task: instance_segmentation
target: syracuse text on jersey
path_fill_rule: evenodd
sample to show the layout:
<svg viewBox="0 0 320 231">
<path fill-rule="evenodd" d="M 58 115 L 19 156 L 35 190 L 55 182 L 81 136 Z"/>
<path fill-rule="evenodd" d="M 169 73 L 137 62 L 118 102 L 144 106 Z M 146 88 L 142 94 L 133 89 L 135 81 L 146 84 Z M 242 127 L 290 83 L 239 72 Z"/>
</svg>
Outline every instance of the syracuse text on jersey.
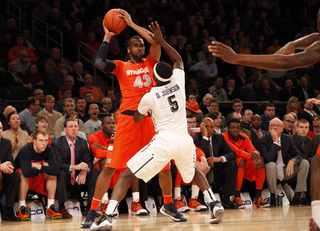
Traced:
<svg viewBox="0 0 320 231">
<path fill-rule="evenodd" d="M 142 73 L 149 73 L 148 67 L 144 67 L 146 68 L 141 68 L 137 70 L 127 70 L 126 73 L 128 76 L 131 75 L 138 75 Z"/>
</svg>

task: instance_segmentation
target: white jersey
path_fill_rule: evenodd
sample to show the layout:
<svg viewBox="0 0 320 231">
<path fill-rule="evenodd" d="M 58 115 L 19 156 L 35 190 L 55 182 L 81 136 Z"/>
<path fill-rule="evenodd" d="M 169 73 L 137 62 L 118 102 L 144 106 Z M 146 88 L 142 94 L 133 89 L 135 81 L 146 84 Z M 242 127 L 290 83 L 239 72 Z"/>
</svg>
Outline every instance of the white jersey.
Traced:
<svg viewBox="0 0 320 231">
<path fill-rule="evenodd" d="M 184 132 L 188 133 L 187 129 L 186 112 L 185 103 L 186 105 L 185 84 L 185 74 L 183 70 L 179 69 L 174 69 L 173 74 L 170 81 L 166 84 L 161 86 L 153 86 L 150 92 L 143 96 L 139 105 L 138 109 L 139 113 L 144 114 L 150 112 L 154 121 L 155 129 L 158 133 L 165 132 Z"/>
</svg>

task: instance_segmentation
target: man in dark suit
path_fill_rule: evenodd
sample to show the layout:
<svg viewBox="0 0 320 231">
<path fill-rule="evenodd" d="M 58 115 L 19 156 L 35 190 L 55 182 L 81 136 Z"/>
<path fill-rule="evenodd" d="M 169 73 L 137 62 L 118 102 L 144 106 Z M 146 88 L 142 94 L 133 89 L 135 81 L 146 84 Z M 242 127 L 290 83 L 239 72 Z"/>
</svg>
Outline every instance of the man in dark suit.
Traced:
<svg viewBox="0 0 320 231">
<path fill-rule="evenodd" d="M 270 122 L 273 118 L 278 117 L 275 114 L 275 108 L 274 104 L 270 103 L 266 105 L 266 110 L 265 108 L 264 114 L 261 115 L 262 124 L 261 129 L 265 131 L 268 131 L 269 125 L 269 120 Z"/>
<path fill-rule="evenodd" d="M 262 121 L 260 115 L 256 114 L 254 116 L 253 114 L 251 121 L 252 127 L 250 129 L 252 139 L 252 143 L 255 148 L 258 149 L 258 143 L 257 143 L 259 138 L 267 133 L 267 132 L 261 129 Z"/>
<path fill-rule="evenodd" d="M 312 87 L 309 86 L 308 83 L 307 77 L 303 76 L 300 79 L 299 85 L 294 89 L 293 94 L 295 96 L 300 100 L 298 101 L 304 101 L 309 98 L 313 98 L 314 96 L 314 92 L 312 88 Z"/>
<path fill-rule="evenodd" d="M 309 123 L 307 120 L 303 119 L 297 121 L 297 133 L 292 135 L 291 138 L 293 143 L 302 154 L 304 159 L 308 160 L 309 162 L 310 163 L 315 153 L 314 150 L 314 141 L 310 138 L 307 136 L 309 129 Z"/>
<path fill-rule="evenodd" d="M 301 193 L 307 191 L 307 177 L 309 169 L 309 164 L 307 160 L 304 160 L 302 155 L 294 145 L 289 135 L 281 134 L 284 126 L 282 121 L 277 118 L 275 118 L 270 121 L 269 132 L 265 135 L 258 139 L 258 143 L 261 156 L 263 156 L 265 160 L 266 177 L 269 189 L 271 196 L 270 206 L 276 206 L 276 201 L 275 194 L 276 190 L 277 178 L 281 181 L 285 181 L 297 176 L 297 182 L 295 190 L 295 194 L 293 200 L 290 204 L 297 205 L 307 204 L 307 202 L 301 198 Z"/>
<path fill-rule="evenodd" d="M 310 121 L 311 117 L 314 115 L 316 115 L 316 113 L 317 112 L 313 111 L 313 103 L 308 101 L 308 99 L 306 99 L 305 102 L 304 106 L 304 110 L 298 113 L 298 117 L 299 121 L 301 119 L 307 119 L 305 120 Z"/>
<path fill-rule="evenodd" d="M 237 207 L 236 203 L 231 202 L 229 198 L 231 195 L 235 195 L 236 191 L 236 179 L 237 173 L 236 154 L 227 143 L 224 138 L 221 134 L 214 134 L 214 126 L 212 118 L 206 118 L 202 120 L 200 126 L 201 132 L 193 135 L 195 145 L 203 151 L 208 159 L 208 163 L 211 168 L 207 176 L 208 181 L 211 186 L 214 181 L 219 182 L 224 182 L 224 199 L 222 200 L 224 208 L 231 208 L 236 209 Z"/>
<path fill-rule="evenodd" d="M 60 211 L 64 218 L 72 218 L 72 215 L 68 213 L 63 204 L 68 200 L 67 190 L 70 189 L 74 191 L 79 191 L 88 190 L 88 203 L 86 213 L 90 207 L 92 198 L 95 188 L 96 181 L 99 174 L 97 170 L 93 168 L 93 162 L 88 149 L 87 143 L 84 139 L 77 137 L 79 128 L 76 119 L 67 119 L 64 123 L 64 131 L 66 132 L 66 136 L 62 136 L 53 141 L 52 144 L 60 169 L 60 173 L 57 180 L 57 195 Z"/>
<path fill-rule="evenodd" d="M 12 153 L 12 148 L 11 141 L 2 137 L 3 126 L 0 121 L 0 151 L 1 149 L 0 156 L 1 161 L 0 164 L 0 196 L 6 195 L 6 200 L 5 211 L 2 215 L 2 220 L 11 221 L 19 221 L 20 219 L 14 215 L 13 206 L 14 206 L 14 202 L 19 190 L 20 180 L 19 174 L 13 171 L 14 169 L 12 164 L 14 161 Z"/>
<path fill-rule="evenodd" d="M 284 101 L 287 102 L 293 95 L 293 84 L 291 79 L 287 79 L 285 82 L 284 88 L 280 91 L 279 95 L 279 99 L 280 101 Z"/>
</svg>

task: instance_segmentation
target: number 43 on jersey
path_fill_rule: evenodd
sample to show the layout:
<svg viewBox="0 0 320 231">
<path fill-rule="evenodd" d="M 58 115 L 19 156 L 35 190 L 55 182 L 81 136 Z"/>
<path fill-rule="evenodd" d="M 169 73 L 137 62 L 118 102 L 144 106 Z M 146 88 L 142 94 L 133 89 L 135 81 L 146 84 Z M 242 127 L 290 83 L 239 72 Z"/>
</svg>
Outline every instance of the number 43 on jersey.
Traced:
<svg viewBox="0 0 320 231">
<path fill-rule="evenodd" d="M 151 77 L 147 74 L 145 74 L 142 76 L 142 80 L 141 77 L 140 75 L 136 77 L 134 84 L 134 87 L 138 87 L 140 88 L 145 87 L 149 87 L 152 83 L 152 81 Z M 143 78 L 144 82 L 142 81 Z"/>
</svg>

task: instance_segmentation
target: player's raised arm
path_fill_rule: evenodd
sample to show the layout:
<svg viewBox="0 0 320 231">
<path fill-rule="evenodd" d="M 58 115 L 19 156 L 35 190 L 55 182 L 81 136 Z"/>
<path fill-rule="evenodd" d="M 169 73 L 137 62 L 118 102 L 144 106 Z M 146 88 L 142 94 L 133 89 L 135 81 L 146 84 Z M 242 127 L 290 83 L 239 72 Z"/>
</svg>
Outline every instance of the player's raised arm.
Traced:
<svg viewBox="0 0 320 231">
<path fill-rule="evenodd" d="M 210 52 L 215 56 L 222 59 L 228 63 L 248 66 L 255 67 L 262 69 L 283 70 L 287 70 L 299 68 L 309 66 L 315 63 L 320 61 L 320 41 L 315 42 L 304 51 L 302 52 L 290 55 L 280 55 L 276 54 L 270 55 L 243 55 L 235 53 L 230 47 L 224 44 L 219 42 L 213 41 L 212 44 L 208 47 Z"/>
<path fill-rule="evenodd" d="M 170 58 L 174 63 L 173 68 L 178 68 L 183 70 L 184 68 L 182 59 L 178 52 L 167 43 L 163 38 L 159 24 L 156 21 L 155 23 L 151 23 L 151 25 L 149 25 L 149 27 L 152 33 L 150 33 L 150 37 L 157 43 L 160 44 L 167 53 Z"/>
<path fill-rule="evenodd" d="M 95 61 L 95 65 L 96 67 L 109 73 L 111 73 L 116 68 L 116 64 L 111 60 L 106 59 L 107 56 L 109 43 L 111 39 L 116 33 L 109 31 L 104 24 L 105 23 L 102 23 L 105 33 L 102 44 L 101 45 L 97 53 L 97 55 Z"/>
<path fill-rule="evenodd" d="M 137 32 L 145 39 L 151 44 L 150 51 L 149 53 L 152 59 L 157 62 L 160 61 L 161 51 L 161 46 L 158 44 L 149 36 L 150 33 L 151 32 L 146 29 L 142 27 L 139 26 L 133 22 L 129 13 L 122 9 L 119 9 L 119 13 L 121 14 L 120 18 L 121 17 L 125 20 L 126 24 L 132 28 Z"/>
</svg>

